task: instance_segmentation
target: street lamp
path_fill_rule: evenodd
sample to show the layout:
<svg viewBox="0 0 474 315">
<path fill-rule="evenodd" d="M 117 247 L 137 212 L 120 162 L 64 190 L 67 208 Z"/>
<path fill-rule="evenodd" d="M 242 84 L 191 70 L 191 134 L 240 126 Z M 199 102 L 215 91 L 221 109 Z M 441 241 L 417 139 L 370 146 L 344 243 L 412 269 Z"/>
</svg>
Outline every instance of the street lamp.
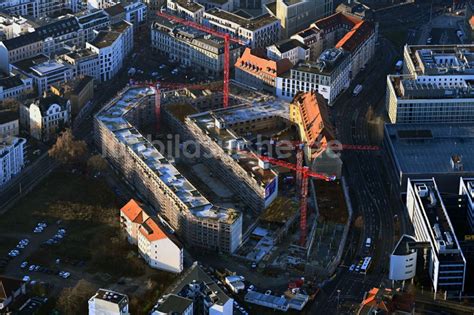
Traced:
<svg viewBox="0 0 474 315">
<path fill-rule="evenodd" d="M 339 288 L 337 291 L 338 296 L 337 294 L 337 313 L 339 313 L 340 299 L 340 294 L 341 290 Z"/>
</svg>

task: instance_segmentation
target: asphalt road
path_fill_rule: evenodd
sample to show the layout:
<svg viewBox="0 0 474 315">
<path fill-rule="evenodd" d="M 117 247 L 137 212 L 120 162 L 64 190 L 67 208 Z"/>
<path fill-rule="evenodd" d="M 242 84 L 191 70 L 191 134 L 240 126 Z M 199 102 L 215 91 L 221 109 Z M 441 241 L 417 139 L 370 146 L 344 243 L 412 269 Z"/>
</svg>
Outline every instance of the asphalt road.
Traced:
<svg viewBox="0 0 474 315">
<path fill-rule="evenodd" d="M 389 255 L 395 243 L 394 216 L 399 220 L 404 215 L 401 203 L 392 203 L 393 198 L 389 194 L 389 184 L 382 165 L 381 151 L 353 151 L 347 150 L 342 153 L 344 165 L 344 173 L 347 178 L 355 213 L 354 217 L 361 215 L 364 221 L 364 226 L 361 232 L 351 228 L 345 250 L 343 261 L 332 280 L 328 282 L 323 287 L 311 308 L 309 313 L 348 314 L 353 313 L 365 294 L 370 288 L 379 286 L 386 281 L 389 264 Z M 353 84 L 344 95 L 342 95 L 332 110 L 332 115 L 335 120 L 340 142 L 347 144 L 373 144 L 369 136 L 369 127 L 367 119 L 367 113 L 370 106 L 377 112 L 383 112 L 386 87 L 386 75 L 394 71 L 394 63 L 397 58 L 398 53 L 391 43 L 381 37 L 374 61 L 358 76 Z M 374 259 L 369 274 L 364 275 L 348 271 L 349 266 L 369 254 Z M 355 84 L 362 84 L 365 89 L 355 98 L 350 95 Z M 365 241 L 368 236 L 372 239 L 372 247 L 368 250 L 365 246 Z M 402 224 L 402 232 L 405 225 Z"/>
</svg>

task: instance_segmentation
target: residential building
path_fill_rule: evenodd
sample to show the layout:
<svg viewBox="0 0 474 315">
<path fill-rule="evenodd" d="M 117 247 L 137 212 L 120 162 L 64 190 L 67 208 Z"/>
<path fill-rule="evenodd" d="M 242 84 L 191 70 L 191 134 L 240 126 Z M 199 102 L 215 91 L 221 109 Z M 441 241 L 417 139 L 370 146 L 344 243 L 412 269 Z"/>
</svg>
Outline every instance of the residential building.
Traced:
<svg viewBox="0 0 474 315">
<path fill-rule="evenodd" d="M 116 4 L 111 6 L 105 7 L 105 11 L 109 16 L 110 21 L 112 25 L 120 22 L 124 20 L 126 20 L 125 9 L 120 2 Z"/>
<path fill-rule="evenodd" d="M 274 8 L 267 5 L 267 11 L 281 21 L 281 38 L 285 39 L 302 30 L 307 27 L 316 20 L 323 18 L 329 15 L 333 12 L 333 0 L 301 0 L 295 1 L 277 0 Z"/>
<path fill-rule="evenodd" d="M 144 211 L 142 207 L 138 202 L 133 199 L 131 199 L 128 203 L 121 208 L 120 213 L 120 221 L 121 225 L 124 229 L 127 236 L 127 240 L 133 245 L 138 245 L 138 233 L 139 229 L 143 222 L 149 218 L 148 214 Z"/>
<path fill-rule="evenodd" d="M 293 66 L 289 59 L 284 59 L 276 61 L 268 59 L 265 55 L 257 50 L 251 50 L 250 48 L 246 48 L 243 54 L 237 60 L 235 64 L 235 80 L 240 83 L 259 90 L 264 90 L 274 94 L 276 91 L 276 80 L 278 76 L 290 70 Z"/>
<path fill-rule="evenodd" d="M 99 55 L 100 75 L 100 81 L 102 82 L 110 80 L 116 75 L 123 65 L 124 58 L 130 53 L 133 48 L 133 32 L 132 25 L 129 23 L 124 21 L 113 25 L 111 31 L 100 31 L 96 37 L 92 42 L 86 44 L 86 48 Z"/>
<path fill-rule="evenodd" d="M 159 0 L 142 0 L 143 3 L 147 5 L 148 9 L 152 11 L 156 11 L 160 9 L 166 2 L 167 1 Z"/>
<path fill-rule="evenodd" d="M 17 37 L 25 33 L 30 32 L 34 30 L 33 24 L 27 19 L 21 16 L 15 15 L 9 15 L 3 12 L 0 12 L 0 40 L 3 41 Z"/>
<path fill-rule="evenodd" d="M 152 48 L 165 54 L 168 58 L 188 67 L 192 67 L 197 70 L 202 71 L 212 76 L 221 77 L 223 73 L 224 63 L 224 41 L 222 38 L 210 35 L 206 33 L 195 29 L 191 27 L 171 22 L 165 19 L 158 17 L 156 21 L 152 24 L 151 34 Z M 234 64 L 237 59 L 240 55 L 240 45 L 231 42 L 230 47 L 230 64 Z"/>
<path fill-rule="evenodd" d="M 105 9 L 107 8 L 115 5 L 115 2 L 111 0 L 87 0 L 87 7 L 89 10 L 98 9 Z"/>
<path fill-rule="evenodd" d="M 204 14 L 205 8 L 204 6 L 196 2 L 187 0 L 171 0 L 167 2 L 167 9 L 172 12 L 176 15 L 189 20 L 193 21 L 197 23 L 202 23 L 202 19 Z"/>
<path fill-rule="evenodd" d="M 8 72 L 10 64 L 23 60 L 34 57 L 43 52 L 43 40 L 37 32 L 32 32 L 0 42 L 0 67 L 4 72 Z"/>
<path fill-rule="evenodd" d="M 301 62 L 309 61 L 310 55 L 310 49 L 305 45 L 299 41 L 295 39 L 287 39 L 278 42 L 268 47 L 267 48 L 267 56 L 271 59 L 276 61 L 284 59 L 288 59 L 295 65 Z"/>
<path fill-rule="evenodd" d="M 422 124 L 418 125 L 408 124 L 386 124 L 385 129 L 383 143 L 388 170 L 394 184 L 392 188 L 405 192 L 408 178 L 414 179 L 435 178 L 438 186 L 445 192 L 458 194 L 459 177 L 474 177 L 474 165 L 470 162 L 473 160 L 472 149 L 474 145 L 474 124 Z"/>
<path fill-rule="evenodd" d="M 315 62 L 301 63 L 294 67 L 289 71 L 278 77 L 276 81 L 276 96 L 290 101 L 299 91 L 304 92 L 315 91 L 323 96 L 331 107 L 336 99 L 350 84 L 350 78 L 351 64 L 350 55 L 341 48 L 332 48 L 324 51 Z"/>
<path fill-rule="evenodd" d="M 206 11 L 215 8 L 226 11 L 231 12 L 232 12 L 236 11 L 239 6 L 243 3 L 241 0 L 240 4 L 236 2 L 235 4 L 233 0 L 196 0 L 199 4 L 203 5 Z"/>
<path fill-rule="evenodd" d="M 58 85 L 53 85 L 50 89 L 52 93 L 68 100 L 71 102 L 71 113 L 72 117 L 76 117 L 80 112 L 82 108 L 92 101 L 94 94 L 94 78 L 87 76 L 79 76 L 74 79 L 63 83 Z"/>
<path fill-rule="evenodd" d="M 0 76 L 0 101 L 7 99 L 18 99 L 33 91 L 33 80 L 30 78 L 22 74 L 17 71 L 14 71 L 7 75 Z"/>
<path fill-rule="evenodd" d="M 425 265 L 432 282 L 434 293 L 440 291 L 445 292 L 449 295 L 459 296 L 463 293 L 465 284 L 466 264 L 466 260 L 455 233 L 449 216 L 442 199 L 435 180 L 433 179 L 420 179 L 414 180 L 408 179 L 406 204 L 409 217 L 413 225 L 416 240 L 420 242 L 426 242 L 430 244 L 426 254 Z"/>
<path fill-rule="evenodd" d="M 71 120 L 71 105 L 70 101 L 53 94 L 47 95 L 45 91 L 45 95 L 36 99 L 30 105 L 24 105 L 20 107 L 20 120 L 23 126 L 26 127 L 32 137 L 38 140 L 47 142 L 53 140 L 61 130 L 70 124 Z"/>
<path fill-rule="evenodd" d="M 26 143 L 26 139 L 22 138 L 12 137 L 14 138 L 5 138 L 0 141 L 0 186 L 4 185 L 16 175 L 21 172 L 25 163 L 24 156 L 24 148 Z M 0 289 L 2 279 L 0 276 Z M 0 294 L 0 303 L 2 297 Z"/>
<path fill-rule="evenodd" d="M 389 274 L 388 278 L 393 281 L 405 281 L 414 278 L 416 274 L 417 262 L 418 248 L 424 248 L 418 246 L 417 243 L 416 238 L 410 235 L 403 234 L 399 240 L 390 256 L 390 263 Z"/>
<path fill-rule="evenodd" d="M 225 294 L 222 290 L 200 266 L 196 261 L 192 266 L 182 274 L 182 275 L 165 293 L 159 300 L 151 312 L 152 315 L 177 314 L 189 315 L 196 314 L 223 315 L 233 315 L 233 299 Z"/>
<path fill-rule="evenodd" d="M 0 4 L 0 11 L 3 11 L 13 15 L 32 16 L 35 18 L 42 18 L 54 15 L 60 12 L 65 9 L 69 9 L 73 12 L 77 12 L 83 9 L 82 2 L 81 0 L 60 0 L 56 1 L 40 0 L 3 0 Z"/>
<path fill-rule="evenodd" d="M 203 24 L 222 32 L 227 33 L 246 42 L 249 47 L 254 48 L 264 48 L 276 42 L 280 39 L 280 21 L 269 14 L 264 14 L 257 17 L 250 17 L 248 15 L 238 15 L 239 11 L 233 13 L 215 8 L 209 10 L 204 13 Z"/>
<path fill-rule="evenodd" d="M 75 46 L 80 47 L 84 46 L 85 40 L 84 31 L 82 30 L 77 18 L 71 15 L 66 15 L 54 20 L 54 21 L 45 25 L 38 27 L 35 31 L 42 40 L 43 42 L 43 53 L 47 56 L 52 56 L 67 46 L 71 47 Z"/>
<path fill-rule="evenodd" d="M 89 299 L 88 303 L 89 315 L 126 315 L 130 314 L 129 309 L 129 300 L 127 295 L 118 292 L 105 289 L 100 289 Z"/>
<path fill-rule="evenodd" d="M 159 214 L 166 219 L 168 223 L 176 232 L 180 239 L 189 245 L 229 253 L 233 253 L 241 243 L 242 235 L 242 215 L 234 209 L 225 209 L 212 204 L 136 129 L 140 126 L 154 122 L 155 102 L 155 90 L 148 87 L 125 89 L 112 101 L 103 108 L 95 117 L 95 140 L 98 147 L 102 148 L 102 153 L 106 158 L 124 177 L 152 206 L 159 210 Z"/>
<path fill-rule="evenodd" d="M 127 0 L 121 2 L 122 7 L 123 6 L 125 14 L 125 20 L 133 25 L 133 31 L 138 31 L 140 27 L 145 25 L 147 18 L 147 6 L 139 0 Z"/>
<path fill-rule="evenodd" d="M 290 104 L 290 112 L 289 117 L 290 121 L 297 125 L 301 141 L 305 144 L 305 156 L 309 162 L 313 162 L 313 170 L 317 172 L 333 175 L 340 178 L 342 171 L 342 161 L 338 155 L 331 150 L 336 138 L 336 134 L 335 129 L 330 120 L 327 103 L 322 96 L 315 92 L 299 92 L 294 98 Z"/>
<path fill-rule="evenodd" d="M 77 20 L 80 27 L 84 32 L 84 41 L 89 42 L 93 40 L 96 35 L 96 31 L 104 30 L 108 29 L 111 24 L 109 15 L 105 12 L 107 11 L 101 9 L 101 10 L 84 11 L 76 15 Z"/>
<path fill-rule="evenodd" d="M 42 95 L 44 91 L 49 90 L 50 86 L 53 84 L 70 80 L 74 78 L 74 70 L 66 64 L 50 59 L 44 55 L 38 55 L 38 56 L 18 62 L 12 65 L 13 69 L 14 69 L 25 76 L 31 79 L 34 87 L 38 93 L 38 95 Z"/>
<path fill-rule="evenodd" d="M 9 306 L 17 300 L 26 294 L 26 282 L 18 279 L 8 277 L 1 275 L 0 278 L 0 312 L 4 312 L 9 313 Z"/>
<path fill-rule="evenodd" d="M 386 107 L 391 123 L 409 123 L 413 124 L 428 123 L 461 123 L 474 121 L 474 89 L 472 84 L 474 77 L 474 45 L 412 46 L 406 45 L 404 49 L 404 75 L 388 75 L 387 80 Z"/>
<path fill-rule="evenodd" d="M 84 76 L 90 76 L 100 83 L 101 73 L 101 66 L 99 57 L 98 53 L 94 52 L 92 49 L 80 49 L 72 50 L 63 54 L 58 56 L 58 60 L 62 62 L 67 64 L 73 71 L 73 77 Z"/>
<path fill-rule="evenodd" d="M 2 139 L 10 137 L 14 137 L 19 135 L 19 114 L 17 110 L 11 110 L 5 109 L 7 110 L 0 110 L 0 139 Z"/>
<path fill-rule="evenodd" d="M 469 224 L 469 226 L 472 232 L 474 232 L 474 178 L 467 178 L 461 177 L 460 179 L 459 190 L 459 195 L 462 196 L 466 196 L 467 202 L 467 220 Z"/>
<path fill-rule="evenodd" d="M 247 206 L 255 211 L 260 212 L 269 206 L 277 198 L 279 182 L 277 172 L 271 168 L 270 164 L 251 154 L 241 154 L 243 149 L 253 152 L 259 152 L 257 148 L 253 146 L 251 140 L 246 138 L 250 135 L 255 135 L 270 130 L 284 130 L 289 127 L 288 114 L 288 103 L 270 99 L 267 102 L 237 105 L 226 109 L 215 110 L 189 115 L 184 119 L 185 129 L 181 134 L 182 139 L 190 140 L 199 145 L 200 159 L 218 178 L 226 178 L 226 184 Z"/>
<path fill-rule="evenodd" d="M 140 254 L 148 264 L 151 267 L 157 269 L 175 273 L 179 273 L 183 271 L 183 247 L 179 241 L 172 235 L 166 232 L 165 227 L 152 218 L 147 218 L 140 226 L 138 232 L 138 249 Z"/>
</svg>

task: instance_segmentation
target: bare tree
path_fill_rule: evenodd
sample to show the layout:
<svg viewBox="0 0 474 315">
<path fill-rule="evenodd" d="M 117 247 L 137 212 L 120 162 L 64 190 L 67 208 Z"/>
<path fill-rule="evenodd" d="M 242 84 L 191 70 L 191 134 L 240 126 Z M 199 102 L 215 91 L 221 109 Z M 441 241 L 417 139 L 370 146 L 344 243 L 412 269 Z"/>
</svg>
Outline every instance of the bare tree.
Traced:
<svg viewBox="0 0 474 315">
<path fill-rule="evenodd" d="M 19 110 L 20 102 L 17 101 L 17 100 L 10 98 L 8 98 L 0 102 L 0 110 L 12 110 L 17 111 Z"/>
<path fill-rule="evenodd" d="M 362 216 L 358 216 L 355 220 L 354 222 L 354 226 L 357 228 L 361 229 L 363 227 L 364 223 L 363 217 Z"/>
<path fill-rule="evenodd" d="M 93 284 L 81 278 L 74 287 L 69 287 L 65 288 L 60 292 L 57 303 L 57 308 L 65 314 L 87 314 L 87 302 L 90 297 L 94 294 L 96 289 Z"/>
<path fill-rule="evenodd" d="M 99 154 L 95 154 L 88 159 L 87 164 L 89 170 L 94 171 L 104 171 L 107 167 L 107 163 L 104 158 L 102 158 Z"/>
<path fill-rule="evenodd" d="M 70 129 L 66 129 L 57 139 L 56 142 L 48 152 L 49 155 L 63 164 L 71 164 L 81 162 L 84 158 L 87 153 L 87 145 L 84 141 L 75 139 Z"/>
</svg>

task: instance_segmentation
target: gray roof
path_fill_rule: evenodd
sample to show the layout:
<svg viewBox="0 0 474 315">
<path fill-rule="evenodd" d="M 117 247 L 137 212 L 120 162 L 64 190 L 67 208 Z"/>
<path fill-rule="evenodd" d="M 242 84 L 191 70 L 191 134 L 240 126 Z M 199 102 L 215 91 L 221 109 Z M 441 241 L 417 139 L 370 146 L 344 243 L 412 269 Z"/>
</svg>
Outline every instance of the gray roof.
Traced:
<svg viewBox="0 0 474 315">
<path fill-rule="evenodd" d="M 41 41 L 41 39 L 38 33 L 36 32 L 31 32 L 33 33 L 28 33 L 3 41 L 3 43 L 8 50 L 12 50 L 37 42 Z"/>
<path fill-rule="evenodd" d="M 35 30 L 41 38 L 45 39 L 49 37 L 55 37 L 63 35 L 69 33 L 77 31 L 81 28 L 80 27 L 76 17 L 73 16 L 65 19 L 60 19 L 56 21 L 40 27 Z"/>
<path fill-rule="evenodd" d="M 450 163 L 452 155 L 460 155 L 463 164 L 464 172 L 474 172 L 474 124 L 469 123 L 467 124 L 422 124 L 418 125 L 404 124 L 389 124 L 385 125 L 386 132 L 385 136 L 395 159 L 399 169 L 404 173 L 415 174 L 445 174 L 454 172 Z"/>
<path fill-rule="evenodd" d="M 279 53 L 284 53 L 289 51 L 297 47 L 300 47 L 306 50 L 309 49 L 308 47 L 297 40 L 295 39 L 290 39 L 283 40 L 276 43 L 275 42 L 275 47 L 281 52 Z"/>
<path fill-rule="evenodd" d="M 174 294 L 171 294 L 165 297 L 164 296 L 164 301 L 154 309 L 162 313 L 171 314 L 184 314 L 184 313 L 193 302 L 191 299 L 179 296 Z"/>
</svg>

